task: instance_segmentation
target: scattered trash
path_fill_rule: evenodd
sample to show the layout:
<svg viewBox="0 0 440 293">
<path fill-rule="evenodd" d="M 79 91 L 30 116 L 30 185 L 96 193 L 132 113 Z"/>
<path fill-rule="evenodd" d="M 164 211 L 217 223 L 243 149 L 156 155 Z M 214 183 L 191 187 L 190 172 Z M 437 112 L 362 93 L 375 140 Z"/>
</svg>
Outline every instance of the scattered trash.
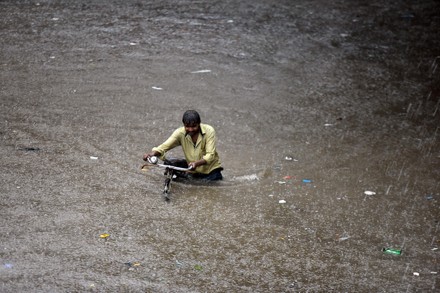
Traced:
<svg viewBox="0 0 440 293">
<path fill-rule="evenodd" d="M 98 157 L 94 156 L 90 156 L 90 159 L 94 160 L 98 160 Z"/>
<path fill-rule="evenodd" d="M 284 158 L 286 161 L 293 161 L 298 162 L 298 159 L 294 159 L 293 157 L 287 156 Z"/>
<path fill-rule="evenodd" d="M 433 200 L 434 199 L 432 195 L 427 195 L 426 198 L 428 200 Z"/>
<path fill-rule="evenodd" d="M 334 125 L 332 124 L 327 123 L 323 125 L 326 127 L 329 127 Z"/>
<path fill-rule="evenodd" d="M 129 270 L 134 270 L 138 267 L 141 266 L 141 263 L 137 261 L 133 262 L 130 262 L 124 263 L 127 267 L 128 265 Z"/>
<path fill-rule="evenodd" d="M 203 267 L 201 265 L 197 264 L 194 266 L 194 269 L 198 271 L 202 271 L 203 269 Z"/>
<path fill-rule="evenodd" d="M 349 36 L 349 34 L 345 33 L 341 33 L 340 36 L 344 38 Z"/>
<path fill-rule="evenodd" d="M 274 181 L 277 183 L 282 184 L 286 184 L 286 182 L 284 181 Z"/>
<path fill-rule="evenodd" d="M 364 194 L 367 195 L 374 195 L 377 193 L 373 191 L 364 191 Z"/>
<path fill-rule="evenodd" d="M 183 265 L 183 263 L 177 260 L 175 262 L 177 267 L 182 267 Z"/>
<path fill-rule="evenodd" d="M 431 271 L 430 273 L 433 274 L 437 274 L 438 272 Z"/>
<path fill-rule="evenodd" d="M 346 233 L 344 232 L 338 240 L 339 242 L 347 240 L 352 237 L 350 236 Z"/>
<path fill-rule="evenodd" d="M 309 179 L 303 179 L 302 182 L 305 183 L 310 183 L 313 181 Z"/>
<path fill-rule="evenodd" d="M 53 21 L 55 21 L 59 20 L 59 18 L 52 18 Z"/>
<path fill-rule="evenodd" d="M 107 233 L 102 233 L 104 234 L 100 234 L 99 237 L 103 239 L 105 239 L 109 237 L 111 235 Z"/>
<path fill-rule="evenodd" d="M 286 203 L 286 201 L 284 200 L 279 200 L 279 203 L 282 204 Z"/>
<path fill-rule="evenodd" d="M 153 85 L 152 89 L 159 90 L 163 90 L 163 88 L 154 86 Z"/>
<path fill-rule="evenodd" d="M 291 179 L 292 177 L 288 175 L 286 176 L 284 176 L 283 179 L 288 180 L 286 179 Z"/>
<path fill-rule="evenodd" d="M 385 248 L 382 249 L 383 253 L 387 254 L 396 255 L 401 255 L 402 251 L 401 249 Z"/>
<path fill-rule="evenodd" d="M 227 23 L 233 23 L 235 21 L 231 20 L 228 20 Z"/>
<path fill-rule="evenodd" d="M 33 152 L 40 151 L 40 148 L 36 147 L 25 147 L 18 149 L 21 151 L 29 152 Z"/>
<path fill-rule="evenodd" d="M 439 250 L 437 249 L 439 248 L 435 247 L 430 250 L 434 251 Z"/>
<path fill-rule="evenodd" d="M 132 42 L 128 43 L 132 46 L 138 45 L 138 43 Z"/>
<path fill-rule="evenodd" d="M 7 264 L 4 264 L 4 266 L 6 269 L 10 269 L 13 268 L 13 265 L 9 263 L 5 263 Z"/>
<path fill-rule="evenodd" d="M 273 197 L 275 195 L 271 194 L 270 193 L 269 197 Z"/>
<path fill-rule="evenodd" d="M 413 272 L 414 277 L 415 276 L 419 276 L 420 274 L 417 272 Z"/>
<path fill-rule="evenodd" d="M 200 70 L 191 72 L 192 73 L 209 73 L 212 71 L 210 70 Z"/>
</svg>

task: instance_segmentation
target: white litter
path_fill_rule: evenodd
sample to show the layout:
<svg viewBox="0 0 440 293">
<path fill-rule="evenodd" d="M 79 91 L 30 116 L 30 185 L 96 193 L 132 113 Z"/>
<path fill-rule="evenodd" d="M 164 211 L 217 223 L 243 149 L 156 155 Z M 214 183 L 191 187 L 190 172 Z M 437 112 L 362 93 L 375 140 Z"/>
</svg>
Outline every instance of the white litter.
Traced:
<svg viewBox="0 0 440 293">
<path fill-rule="evenodd" d="M 420 274 L 417 272 L 413 272 L 414 277 L 415 276 L 419 276 Z"/>
<path fill-rule="evenodd" d="M 138 45 L 138 43 L 130 42 L 129 44 L 132 46 Z"/>
<path fill-rule="evenodd" d="M 94 156 L 90 156 L 90 159 L 94 160 L 98 160 L 98 157 Z"/>
<path fill-rule="evenodd" d="M 286 201 L 284 200 L 279 200 L 279 203 L 282 204 L 286 203 Z"/>
<path fill-rule="evenodd" d="M 210 70 L 200 70 L 191 72 L 192 73 L 209 73 L 212 71 Z"/>
<path fill-rule="evenodd" d="M 364 191 L 364 194 L 367 195 L 374 195 L 377 193 L 373 191 Z"/>
<path fill-rule="evenodd" d="M 163 90 L 163 88 L 154 86 L 153 85 L 152 89 L 159 90 Z"/>
</svg>

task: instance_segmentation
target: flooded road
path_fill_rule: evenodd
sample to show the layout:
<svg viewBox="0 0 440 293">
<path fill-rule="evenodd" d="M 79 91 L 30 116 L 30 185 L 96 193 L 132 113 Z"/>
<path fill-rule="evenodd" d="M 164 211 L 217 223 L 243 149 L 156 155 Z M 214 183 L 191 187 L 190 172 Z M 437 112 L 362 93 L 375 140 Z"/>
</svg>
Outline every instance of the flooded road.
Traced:
<svg viewBox="0 0 440 293">
<path fill-rule="evenodd" d="M 440 169 L 440 72 L 439 1 L 396 1 L 389 5 L 379 1 L 207 1 L 14 1 L 0 1 L 0 96 L 1 292 L 437 292 L 440 288 L 440 207 L 439 177 Z M 182 113 L 189 108 L 200 112 L 202 121 L 215 127 L 218 137 L 218 149 L 224 169 L 224 181 L 211 186 L 174 182 L 171 202 L 162 200 L 163 169 L 140 170 L 143 154 L 164 141 L 181 123 Z M 384 247 L 402 250 L 400 255 L 383 254 Z M 181 156 L 178 148 L 170 155 Z"/>
</svg>

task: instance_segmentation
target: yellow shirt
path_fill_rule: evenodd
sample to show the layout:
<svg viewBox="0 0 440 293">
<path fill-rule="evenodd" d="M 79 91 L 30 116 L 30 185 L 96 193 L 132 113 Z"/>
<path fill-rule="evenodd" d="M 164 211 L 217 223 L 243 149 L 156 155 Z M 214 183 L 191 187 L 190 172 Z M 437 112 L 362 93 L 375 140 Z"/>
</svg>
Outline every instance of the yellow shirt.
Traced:
<svg viewBox="0 0 440 293">
<path fill-rule="evenodd" d="M 196 143 L 194 144 L 190 135 L 186 135 L 185 128 L 181 127 L 175 130 L 171 136 L 161 145 L 153 148 L 153 151 L 158 151 L 161 155 L 162 160 L 166 152 L 180 145 L 181 145 L 185 156 L 185 158 L 188 163 L 197 161 L 203 158 L 207 163 L 207 164 L 197 167 L 195 171 L 199 173 L 208 174 L 213 170 L 221 167 L 220 159 L 216 149 L 216 142 L 217 140 L 215 131 L 213 127 L 209 125 L 200 123 L 200 127 L 201 135 L 199 135 Z"/>
</svg>

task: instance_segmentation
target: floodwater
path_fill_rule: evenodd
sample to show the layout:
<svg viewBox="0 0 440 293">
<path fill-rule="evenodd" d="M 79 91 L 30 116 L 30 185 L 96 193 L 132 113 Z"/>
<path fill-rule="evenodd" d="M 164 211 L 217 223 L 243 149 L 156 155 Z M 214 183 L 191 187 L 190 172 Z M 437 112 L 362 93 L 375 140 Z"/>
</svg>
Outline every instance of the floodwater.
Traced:
<svg viewBox="0 0 440 293">
<path fill-rule="evenodd" d="M 98 1 L 0 1 L 0 174 L 1 214 L 0 253 L 0 292 L 427 292 L 440 291 L 440 211 L 439 204 L 440 142 L 439 116 L 440 72 L 440 9 L 438 1 L 261 1 L 124 1 L 120 0 Z M 181 123 L 181 116 L 186 109 L 198 109 L 204 122 L 216 127 L 225 180 L 212 186 L 174 182 L 170 203 L 162 198 L 163 169 L 140 170 L 143 154 L 166 139 Z M 403 250 L 401 255 L 384 255 L 384 246 Z M 171 155 L 182 155 L 178 148 Z"/>
</svg>

